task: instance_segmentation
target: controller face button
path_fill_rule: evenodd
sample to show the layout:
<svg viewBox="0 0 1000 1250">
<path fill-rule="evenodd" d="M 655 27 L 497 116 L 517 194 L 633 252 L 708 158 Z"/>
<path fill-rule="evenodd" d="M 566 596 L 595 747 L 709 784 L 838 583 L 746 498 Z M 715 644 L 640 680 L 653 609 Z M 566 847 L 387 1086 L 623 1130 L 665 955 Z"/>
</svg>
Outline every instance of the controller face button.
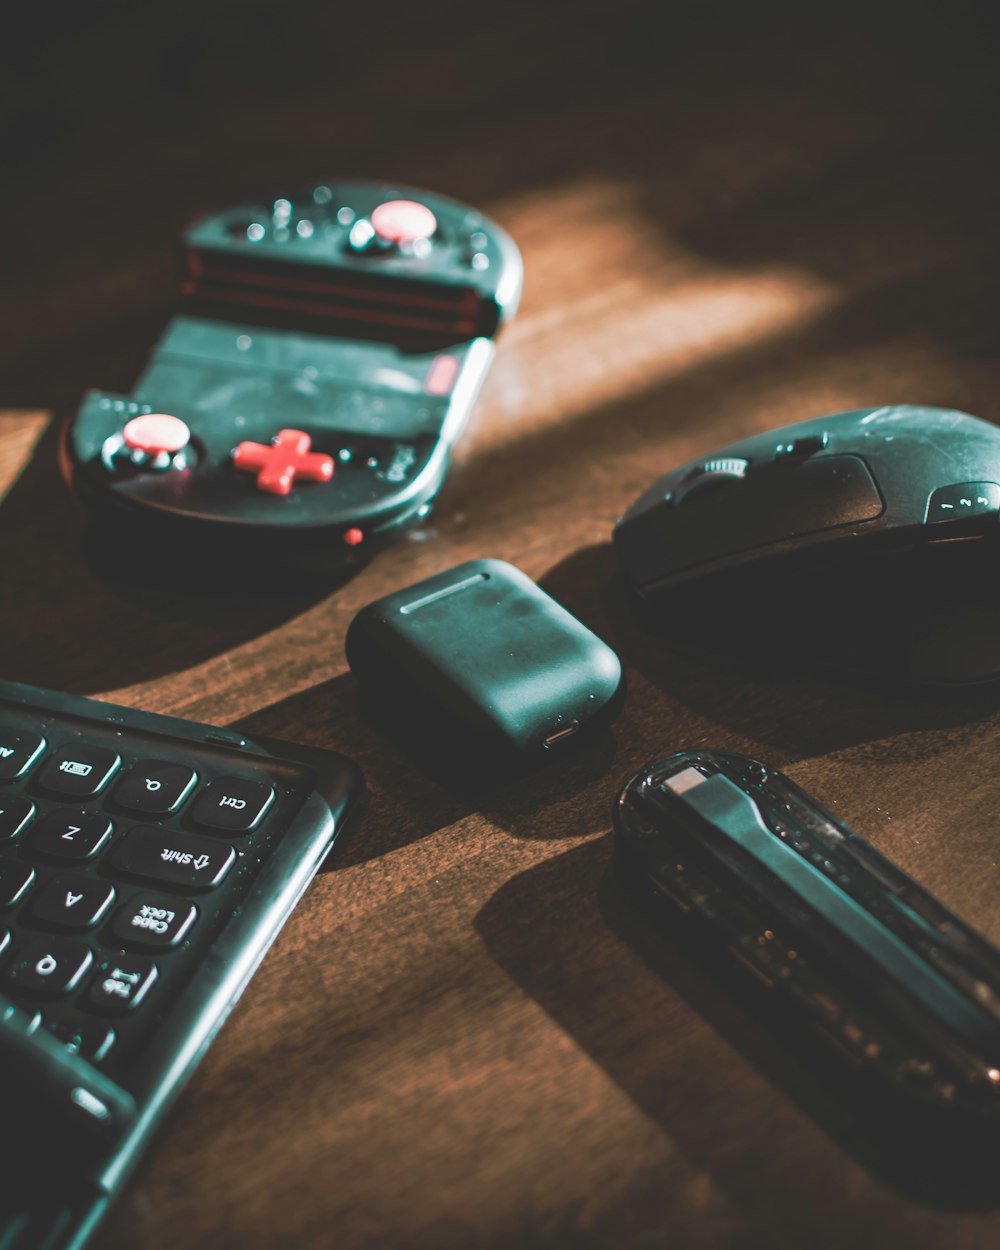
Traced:
<svg viewBox="0 0 1000 1250">
<path fill-rule="evenodd" d="M 311 452 L 311 437 L 302 431 L 286 429 L 279 432 L 270 445 L 246 441 L 238 445 L 231 454 L 236 468 L 257 474 L 257 488 L 263 492 L 288 496 L 296 479 L 318 482 L 330 482 L 334 473 L 334 460 L 329 455 Z"/>
<path fill-rule="evenodd" d="M 376 239 L 376 233 L 370 221 L 364 217 L 354 220 L 348 235 L 348 246 L 353 252 L 363 253 L 369 250 Z"/>
<path fill-rule="evenodd" d="M 371 223 L 377 235 L 382 239 L 397 245 L 406 245 L 431 238 L 437 228 L 437 221 L 433 212 L 426 206 L 418 202 L 409 200 L 391 200 L 378 205 L 371 213 Z"/>
<path fill-rule="evenodd" d="M 183 420 L 168 414 L 153 413 L 136 416 L 123 427 L 122 436 L 125 446 L 146 456 L 155 457 L 162 454 L 175 455 L 188 445 L 191 436 L 190 429 Z"/>
</svg>

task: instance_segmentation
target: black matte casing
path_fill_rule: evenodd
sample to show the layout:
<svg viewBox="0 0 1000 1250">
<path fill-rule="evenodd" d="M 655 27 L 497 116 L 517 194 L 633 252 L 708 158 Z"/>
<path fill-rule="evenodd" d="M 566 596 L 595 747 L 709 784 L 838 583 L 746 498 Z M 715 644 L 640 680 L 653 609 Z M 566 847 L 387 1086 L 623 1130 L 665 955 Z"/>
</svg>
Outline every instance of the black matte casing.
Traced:
<svg viewBox="0 0 1000 1250">
<path fill-rule="evenodd" d="M 347 659 L 374 710 L 424 750 L 429 744 L 463 762 L 503 764 L 539 759 L 609 724 L 616 712 L 622 688 L 622 669 L 615 652 L 515 566 L 498 560 L 482 559 L 462 564 L 369 604 L 353 619 L 346 638 Z"/>
<path fill-rule="evenodd" d="M 171 576 L 187 576 L 189 564 L 244 581 L 256 568 L 269 567 L 268 577 L 334 573 L 357 566 L 427 515 L 449 469 L 453 448 L 464 430 L 494 354 L 493 338 L 519 303 L 523 269 L 517 247 L 500 226 L 470 206 L 430 192 L 393 185 L 348 182 L 317 185 L 231 207 L 195 223 L 182 239 L 181 303 L 128 395 L 90 391 L 65 429 L 62 450 L 63 473 L 99 522 L 96 548 L 120 554 L 123 534 L 140 546 L 132 561 L 160 566 L 179 557 Z M 267 446 L 283 428 L 307 434 L 313 451 L 334 459 L 331 481 L 298 481 L 285 496 L 259 490 L 255 474 L 236 470 L 233 452 L 245 440 Z M 403 196 L 432 210 L 438 225 L 425 254 L 393 247 L 359 255 L 350 248 L 351 222 L 365 221 L 380 204 Z M 128 421 L 153 411 L 184 420 L 192 436 L 181 457 L 161 466 L 130 458 L 122 444 Z"/>
<path fill-rule="evenodd" d="M 961 685 L 1000 680 L 1000 600 L 996 572 L 1000 564 L 1000 428 L 958 411 L 914 405 L 892 405 L 831 414 L 750 437 L 671 470 L 648 488 L 617 523 L 613 540 L 628 586 L 651 624 L 723 647 L 766 651 L 786 658 L 797 653 L 863 671 L 941 685 Z"/>
<path fill-rule="evenodd" d="M 234 731 L 8 682 L 0 682 L 0 722 L 13 729 L 41 733 L 52 747 L 81 742 L 112 749 L 121 755 L 123 772 L 142 757 L 190 764 L 204 780 L 220 774 L 272 782 L 279 795 L 260 831 L 241 837 L 237 864 L 217 889 L 198 898 L 199 921 L 181 947 L 158 960 L 160 971 L 154 1004 L 115 1022 L 119 1036 L 108 1060 L 97 1067 L 58 1045 L 41 1029 L 24 1039 L 17 1035 L 17 1014 L 4 989 L 0 1002 L 0 1101 L 11 1146 L 0 1179 L 0 1244 L 7 1250 L 80 1250 L 123 1184 L 343 828 L 362 788 L 360 773 L 348 759 L 334 752 L 268 739 L 249 739 Z M 78 1084 L 112 1098 L 116 1114 L 103 1135 L 79 1145 L 66 1137 L 66 1109 L 56 1118 L 58 1087 L 69 1089 L 75 1075 Z M 116 814 L 109 848 L 142 818 L 117 812 L 112 788 L 85 804 Z M 6 910 L 2 926 L 13 929 L 13 947 L 32 936 L 16 912 Z M 123 888 L 120 877 L 109 875 L 104 853 L 92 871 Z M 7 843 L 3 856 L 18 858 L 21 843 Z M 107 942 L 94 930 L 81 940 Z M 51 1005 L 54 1014 L 73 1002 Z M 36 794 L 29 776 L 26 793 Z"/>
<path fill-rule="evenodd" d="M 759 987 L 763 985 L 777 1024 L 806 1027 L 849 1059 L 852 1069 L 871 1078 L 871 1088 L 890 1089 L 928 1107 L 997 1119 L 1000 1105 L 1000 952 L 931 894 L 776 769 L 747 757 L 700 749 L 680 752 L 648 764 L 623 789 L 614 808 L 616 864 L 652 918 L 691 952 L 724 954 Z"/>
</svg>

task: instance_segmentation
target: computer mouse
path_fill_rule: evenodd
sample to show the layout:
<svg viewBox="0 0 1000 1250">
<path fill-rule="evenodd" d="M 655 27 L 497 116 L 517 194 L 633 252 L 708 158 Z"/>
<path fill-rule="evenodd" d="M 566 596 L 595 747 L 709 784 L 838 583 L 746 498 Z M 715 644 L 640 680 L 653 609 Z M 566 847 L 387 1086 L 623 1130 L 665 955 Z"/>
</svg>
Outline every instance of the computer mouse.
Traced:
<svg viewBox="0 0 1000 1250">
<path fill-rule="evenodd" d="M 617 523 L 613 540 L 629 587 L 652 624 L 718 641 L 746 642 L 923 682 L 961 685 L 1000 681 L 1000 428 L 963 412 L 916 405 L 896 405 L 854 410 L 816 418 L 742 440 L 670 471 L 647 489 Z"/>
</svg>

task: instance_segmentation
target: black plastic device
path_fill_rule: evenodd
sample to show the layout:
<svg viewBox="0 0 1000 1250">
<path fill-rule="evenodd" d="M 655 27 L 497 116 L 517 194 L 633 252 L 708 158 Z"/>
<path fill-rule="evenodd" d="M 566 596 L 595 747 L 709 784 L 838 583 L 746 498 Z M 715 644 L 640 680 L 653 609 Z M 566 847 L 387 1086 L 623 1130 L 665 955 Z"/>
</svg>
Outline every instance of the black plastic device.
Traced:
<svg viewBox="0 0 1000 1250">
<path fill-rule="evenodd" d="M 0 1101 L 8 1144 L 0 1180 L 0 1242 L 6 1250 L 68 1250 L 84 1245 L 342 829 L 361 784 L 357 768 L 341 755 L 282 742 L 249 740 L 231 731 L 4 682 L 0 684 Z"/>
<path fill-rule="evenodd" d="M 325 183 L 225 210 L 196 223 L 183 238 L 182 302 L 129 395 L 89 392 L 66 432 L 63 467 L 82 499 L 123 534 L 146 536 L 191 558 L 208 555 L 324 572 L 362 561 L 429 511 L 494 353 L 492 337 L 518 307 L 523 271 L 517 247 L 499 226 L 471 207 L 429 192 L 365 183 Z"/>
<path fill-rule="evenodd" d="M 424 754 L 430 748 L 452 764 L 477 765 L 485 772 L 551 756 L 608 725 L 618 709 L 623 688 L 621 666 L 616 653 L 519 569 L 497 559 L 469 561 L 369 604 L 354 617 L 346 637 L 346 656 L 374 714 Z"/>
<path fill-rule="evenodd" d="M 744 756 L 699 750 L 678 753 L 648 765 L 625 786 L 615 806 L 616 859 L 626 879 L 639 889 L 655 916 L 680 918 L 707 948 L 727 951 L 737 965 L 768 989 L 775 1011 L 807 1023 L 883 1087 L 911 1095 L 929 1107 L 961 1109 L 978 1117 L 1000 1113 L 1000 953 L 924 889 L 778 771 Z"/>
<path fill-rule="evenodd" d="M 629 586 L 655 623 L 747 636 L 753 634 L 765 644 L 930 682 L 962 683 L 1000 678 L 1000 600 L 996 570 L 1000 563 L 1000 428 L 961 412 L 901 404 L 839 413 L 753 436 L 670 471 L 643 493 L 616 525 L 614 541 Z"/>
</svg>

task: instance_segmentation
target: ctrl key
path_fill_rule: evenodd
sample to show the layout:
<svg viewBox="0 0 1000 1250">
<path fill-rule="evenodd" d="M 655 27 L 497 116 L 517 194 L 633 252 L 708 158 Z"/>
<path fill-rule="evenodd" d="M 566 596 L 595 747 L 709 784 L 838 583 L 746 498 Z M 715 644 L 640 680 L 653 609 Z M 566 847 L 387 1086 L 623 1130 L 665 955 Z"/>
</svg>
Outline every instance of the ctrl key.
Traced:
<svg viewBox="0 0 1000 1250">
<path fill-rule="evenodd" d="M 197 799 L 192 810 L 192 819 L 201 826 L 231 833 L 242 833 L 254 828 L 274 801 L 275 792 L 271 785 L 244 779 L 226 777 L 212 781 L 202 792 Z"/>
</svg>

